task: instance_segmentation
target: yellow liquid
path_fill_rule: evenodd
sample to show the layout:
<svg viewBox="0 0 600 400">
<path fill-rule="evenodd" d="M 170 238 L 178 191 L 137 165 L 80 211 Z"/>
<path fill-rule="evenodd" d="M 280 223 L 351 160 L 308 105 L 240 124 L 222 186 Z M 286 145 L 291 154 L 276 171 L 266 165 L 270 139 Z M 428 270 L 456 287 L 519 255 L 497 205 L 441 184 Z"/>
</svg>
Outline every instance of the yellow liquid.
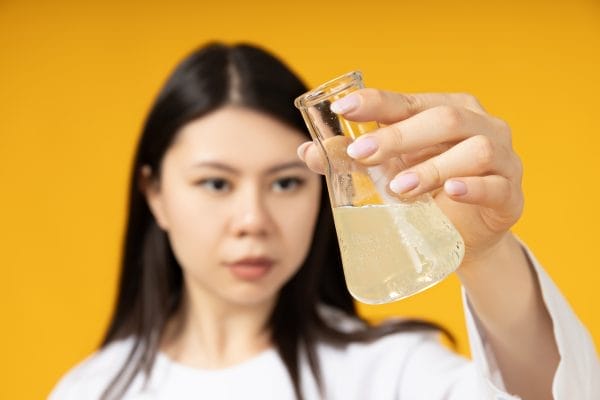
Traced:
<svg viewBox="0 0 600 400">
<path fill-rule="evenodd" d="M 333 211 L 347 286 L 353 297 L 362 302 L 372 304 L 386 303 L 406 297 L 421 291 L 439 282 L 456 269 L 462 260 L 464 253 L 464 242 L 454 227 L 433 201 L 418 201 L 410 204 L 370 205 L 358 207 L 335 207 Z"/>
</svg>

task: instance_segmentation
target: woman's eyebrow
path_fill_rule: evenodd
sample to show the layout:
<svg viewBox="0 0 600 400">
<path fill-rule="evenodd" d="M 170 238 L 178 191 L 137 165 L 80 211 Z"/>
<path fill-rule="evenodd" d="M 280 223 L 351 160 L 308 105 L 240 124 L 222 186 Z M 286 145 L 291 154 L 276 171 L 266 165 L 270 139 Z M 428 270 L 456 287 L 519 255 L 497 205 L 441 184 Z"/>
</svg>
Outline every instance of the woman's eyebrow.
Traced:
<svg viewBox="0 0 600 400">
<path fill-rule="evenodd" d="M 210 161 L 200 161 L 193 164 L 190 168 L 212 168 L 221 170 L 230 173 L 235 174 L 239 174 L 240 170 L 228 164 L 223 163 L 218 161 Z M 264 172 L 268 174 L 273 174 L 279 172 L 283 170 L 294 168 L 300 168 L 306 170 L 308 169 L 305 163 L 301 161 L 291 161 L 271 166 Z"/>
<path fill-rule="evenodd" d="M 293 168 L 297 168 L 308 169 L 305 163 L 301 161 L 290 161 L 292 162 L 288 162 L 281 164 L 276 165 L 270 168 L 265 171 L 269 174 L 271 174 L 279 172 L 283 170 Z"/>
<path fill-rule="evenodd" d="M 207 167 L 222 170 L 234 174 L 239 173 L 239 170 L 227 164 L 222 163 L 217 161 L 201 161 L 194 163 L 191 168 L 205 168 Z"/>
</svg>

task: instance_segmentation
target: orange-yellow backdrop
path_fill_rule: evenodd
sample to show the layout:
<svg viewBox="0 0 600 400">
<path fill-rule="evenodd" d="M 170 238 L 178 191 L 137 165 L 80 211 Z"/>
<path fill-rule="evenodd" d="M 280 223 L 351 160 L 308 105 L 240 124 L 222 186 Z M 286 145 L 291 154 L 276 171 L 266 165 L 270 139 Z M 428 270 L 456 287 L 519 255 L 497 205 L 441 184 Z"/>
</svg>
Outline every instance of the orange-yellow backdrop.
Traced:
<svg viewBox="0 0 600 400">
<path fill-rule="evenodd" d="M 114 298 L 128 174 L 134 144 L 150 102 L 172 65 L 194 47 L 211 39 L 258 42 L 280 54 L 312 85 L 351 69 L 362 68 L 368 85 L 404 91 L 467 91 L 477 95 L 489 111 L 506 119 L 512 125 L 515 145 L 525 164 L 526 210 L 515 231 L 530 245 L 593 334 L 597 347 L 600 342 L 600 318 L 597 293 L 600 274 L 598 258 L 600 222 L 597 153 L 600 143 L 600 2 L 589 0 L 512 2 L 505 0 L 466 2 L 424 1 L 304 1 L 300 2 L 252 1 L 104 1 L 100 2 L 3 0 L 0 4 L 0 255 L 1 365 L 0 399 L 44 398 L 61 374 L 96 347 L 107 322 Z M 389 314 L 420 315 L 443 323 L 459 337 L 459 351 L 468 352 L 456 279 L 452 278 L 437 287 L 411 299 L 387 306 L 362 308 L 370 318 L 377 319 Z"/>
</svg>

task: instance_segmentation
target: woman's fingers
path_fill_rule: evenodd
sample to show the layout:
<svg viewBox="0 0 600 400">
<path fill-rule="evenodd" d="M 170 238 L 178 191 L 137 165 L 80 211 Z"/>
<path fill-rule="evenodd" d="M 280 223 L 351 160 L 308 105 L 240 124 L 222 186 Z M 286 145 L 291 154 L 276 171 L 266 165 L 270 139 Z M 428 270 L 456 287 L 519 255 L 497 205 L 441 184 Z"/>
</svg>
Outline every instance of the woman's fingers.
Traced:
<svg viewBox="0 0 600 400">
<path fill-rule="evenodd" d="M 475 98 L 464 94 L 426 94 L 406 95 L 369 89 L 362 89 L 344 98 L 351 98 L 345 103 L 341 100 L 332 105 L 333 110 L 352 120 L 374 120 L 392 124 L 360 137 L 349 146 L 346 153 L 362 164 L 371 165 L 384 164 L 393 159 L 402 160 L 407 168 L 390 181 L 390 189 L 399 194 L 409 197 L 441 188 L 446 180 L 458 176 L 477 176 L 496 175 L 503 176 L 514 182 L 520 182 L 521 167 L 518 159 L 512 150 L 510 129 L 506 123 L 485 113 Z M 299 155 L 314 172 L 323 173 L 325 168 L 320 149 L 313 143 L 307 143 L 299 148 Z"/>
<path fill-rule="evenodd" d="M 431 191 L 443 185 L 446 180 L 458 176 L 482 176 L 492 174 L 502 175 L 510 179 L 520 177 L 520 163 L 516 162 L 515 158 L 512 153 L 501 146 L 497 146 L 488 136 L 478 135 L 464 140 L 445 152 L 413 166 L 397 175 L 390 183 L 390 188 L 393 192 L 408 197 Z"/>
<path fill-rule="evenodd" d="M 453 143 L 440 143 L 411 153 L 403 154 L 400 157 L 404 165 L 408 168 L 440 154 L 448 150 L 456 144 Z"/>
<path fill-rule="evenodd" d="M 348 148 L 348 154 L 355 158 L 360 159 L 362 163 L 369 165 L 378 164 L 387 159 L 403 154 L 416 152 L 425 148 L 443 143 L 458 142 L 474 135 L 484 135 L 491 136 L 502 129 L 498 120 L 482 114 L 476 113 L 465 108 L 446 106 L 438 106 L 426 110 L 412 117 L 362 136 L 355 140 Z"/>
<path fill-rule="evenodd" d="M 497 175 L 491 175 L 480 177 L 469 177 L 451 178 L 445 182 L 443 188 L 446 195 L 454 201 L 469 204 L 481 206 L 485 210 L 495 210 L 494 215 L 482 216 L 486 221 L 487 226 L 494 231 L 501 231 L 516 222 L 523 209 L 523 195 L 519 184 L 515 184 L 505 177 Z M 506 215 L 502 214 L 501 210 L 506 210 Z"/>
<path fill-rule="evenodd" d="M 497 175 L 490 175 L 481 177 L 463 177 L 451 178 L 445 182 L 443 188 L 445 193 L 454 200 L 462 203 L 475 204 L 491 208 L 498 208 L 506 203 L 510 199 L 512 190 L 511 183 L 507 178 Z"/>
<path fill-rule="evenodd" d="M 394 123 L 405 119 L 431 108 L 445 105 L 466 108 L 476 112 L 480 112 L 484 110 L 473 95 L 458 93 L 447 93 L 403 94 L 368 88 L 359 90 L 333 103 L 330 109 L 339 114 L 343 114 L 345 118 L 355 121 L 375 121 L 386 124 Z"/>
</svg>

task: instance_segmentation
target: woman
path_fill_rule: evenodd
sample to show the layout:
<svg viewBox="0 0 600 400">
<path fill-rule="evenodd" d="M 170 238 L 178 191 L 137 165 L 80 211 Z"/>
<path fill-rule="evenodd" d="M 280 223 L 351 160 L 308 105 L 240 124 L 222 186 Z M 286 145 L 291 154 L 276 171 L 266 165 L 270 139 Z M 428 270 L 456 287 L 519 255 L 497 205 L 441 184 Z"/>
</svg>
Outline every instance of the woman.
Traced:
<svg viewBox="0 0 600 400">
<path fill-rule="evenodd" d="M 413 320 L 371 329 L 357 317 L 353 302 L 345 288 L 331 213 L 322 179 L 297 158 L 296 151 L 314 171 L 321 172 L 320 160 L 309 142 L 302 120 L 291 101 L 307 89 L 285 65 L 263 50 L 248 45 L 226 46 L 214 43 L 192 54 L 177 67 L 160 93 L 146 121 L 134 163 L 120 286 L 116 310 L 100 350 L 64 377 L 50 398 L 224 398 L 429 399 L 444 398 L 477 399 L 514 394 L 530 399 L 549 398 L 553 389 L 556 398 L 591 398 L 598 365 L 590 339 L 539 267 L 527 257 L 508 230 L 521 214 L 520 162 L 510 147 L 510 135 L 505 124 L 486 114 L 472 97 L 458 95 L 422 95 L 409 97 L 366 89 L 331 106 L 350 119 L 378 120 L 388 126 L 356 142 L 349 154 L 367 164 L 401 154 L 412 166 L 389 184 L 401 197 L 441 188 L 435 198 L 465 238 L 467 252 L 459 273 L 469 299 L 468 318 L 475 362 L 469 362 L 449 352 L 436 342 L 434 325 Z M 566 351 L 590 353 L 588 358 L 564 356 Z M 569 382 L 572 371 L 579 371 L 579 384 Z"/>
</svg>

